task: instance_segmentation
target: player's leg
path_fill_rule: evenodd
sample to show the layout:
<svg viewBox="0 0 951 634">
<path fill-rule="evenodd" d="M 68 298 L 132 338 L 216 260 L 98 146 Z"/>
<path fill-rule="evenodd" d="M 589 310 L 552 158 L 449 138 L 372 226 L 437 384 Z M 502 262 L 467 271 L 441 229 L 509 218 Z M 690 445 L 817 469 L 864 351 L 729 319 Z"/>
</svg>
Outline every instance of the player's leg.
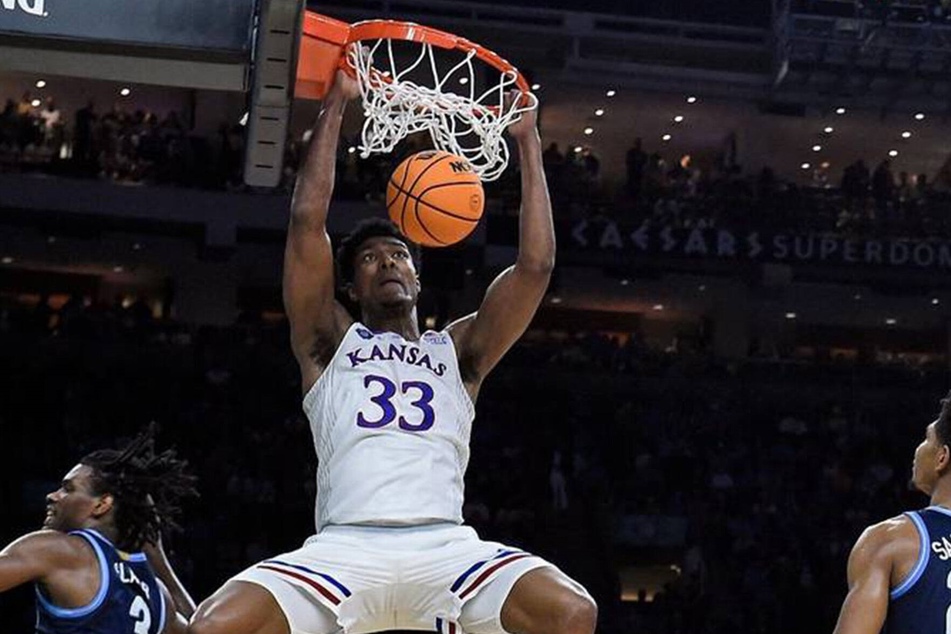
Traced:
<svg viewBox="0 0 951 634">
<path fill-rule="evenodd" d="M 544 567 L 527 572 L 517 581 L 503 604 L 501 615 L 501 624 L 505 631 L 514 634 L 592 634 L 595 630 L 597 619 L 597 606 L 591 597 L 579 584 L 554 567 Z"/>
<path fill-rule="evenodd" d="M 274 596 L 267 589 L 252 583 L 232 580 L 228 582 L 210 597 L 200 604 L 188 627 L 188 634 L 291 634 L 290 626 Z"/>
<path fill-rule="evenodd" d="M 332 634 L 339 630 L 335 615 L 325 607 L 309 599 L 297 588 L 278 579 L 262 579 L 266 586 L 253 581 L 231 580 L 199 606 L 189 625 L 188 634 Z M 247 571 L 243 575 L 247 577 L 254 573 Z"/>
<path fill-rule="evenodd" d="M 553 566 L 545 565 L 540 567 L 534 567 L 526 572 L 514 570 L 515 575 L 503 574 L 493 580 L 464 606 L 460 620 L 465 632 L 474 634 L 593 634 L 597 618 L 597 605 L 582 586 Z"/>
</svg>

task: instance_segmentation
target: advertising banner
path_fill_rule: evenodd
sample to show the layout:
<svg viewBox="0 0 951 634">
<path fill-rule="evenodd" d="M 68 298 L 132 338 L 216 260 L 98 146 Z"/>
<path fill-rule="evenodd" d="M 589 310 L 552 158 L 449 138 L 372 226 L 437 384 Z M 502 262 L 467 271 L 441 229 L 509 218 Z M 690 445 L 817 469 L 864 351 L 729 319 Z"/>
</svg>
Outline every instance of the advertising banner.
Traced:
<svg viewBox="0 0 951 634">
<path fill-rule="evenodd" d="M 0 35 L 21 35 L 150 46 L 242 52 L 250 50 L 252 22 L 256 0 L 0 0 Z"/>
</svg>

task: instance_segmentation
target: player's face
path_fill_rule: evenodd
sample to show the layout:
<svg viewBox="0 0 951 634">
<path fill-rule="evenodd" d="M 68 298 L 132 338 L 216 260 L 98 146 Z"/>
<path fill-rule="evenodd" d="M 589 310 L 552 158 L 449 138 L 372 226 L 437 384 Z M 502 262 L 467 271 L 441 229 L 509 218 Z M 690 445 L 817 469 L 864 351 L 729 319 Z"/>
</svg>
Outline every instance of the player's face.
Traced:
<svg viewBox="0 0 951 634">
<path fill-rule="evenodd" d="M 939 470 L 939 465 L 942 458 L 946 458 L 947 447 L 940 442 L 935 431 L 936 421 L 930 424 L 926 429 L 925 437 L 916 449 L 913 464 L 913 484 L 919 490 L 930 495 L 938 478 L 941 474 Z"/>
<path fill-rule="evenodd" d="M 419 281 L 410 252 L 406 244 L 396 238 L 388 237 L 374 237 L 363 242 L 357 250 L 354 271 L 354 282 L 351 291 L 351 298 L 362 306 L 375 305 L 386 308 L 403 307 L 410 308 L 415 305 L 419 290 Z"/>
<path fill-rule="evenodd" d="M 57 490 L 47 495 L 47 514 L 43 524 L 44 528 L 65 532 L 82 528 L 87 520 L 102 497 L 91 494 L 91 479 L 92 471 L 90 467 L 81 464 L 74 466 L 65 477 Z"/>
</svg>

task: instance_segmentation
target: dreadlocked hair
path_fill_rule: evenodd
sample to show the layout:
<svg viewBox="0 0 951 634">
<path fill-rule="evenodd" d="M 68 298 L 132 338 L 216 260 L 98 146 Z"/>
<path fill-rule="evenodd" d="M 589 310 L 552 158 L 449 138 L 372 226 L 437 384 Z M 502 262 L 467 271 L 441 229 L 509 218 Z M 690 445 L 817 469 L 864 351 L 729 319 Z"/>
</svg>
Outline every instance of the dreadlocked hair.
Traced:
<svg viewBox="0 0 951 634">
<path fill-rule="evenodd" d="M 187 462 L 178 458 L 173 448 L 156 454 L 154 443 L 154 422 L 124 448 L 99 450 L 82 457 L 80 463 L 92 468 L 91 486 L 95 495 L 112 495 L 114 499 L 114 521 L 117 533 L 117 547 L 129 551 L 138 551 L 148 542 L 154 543 L 159 537 L 162 528 L 181 529 L 175 520 L 181 511 L 180 503 L 183 498 L 199 496 L 194 484 L 197 478 L 186 472 Z"/>
</svg>

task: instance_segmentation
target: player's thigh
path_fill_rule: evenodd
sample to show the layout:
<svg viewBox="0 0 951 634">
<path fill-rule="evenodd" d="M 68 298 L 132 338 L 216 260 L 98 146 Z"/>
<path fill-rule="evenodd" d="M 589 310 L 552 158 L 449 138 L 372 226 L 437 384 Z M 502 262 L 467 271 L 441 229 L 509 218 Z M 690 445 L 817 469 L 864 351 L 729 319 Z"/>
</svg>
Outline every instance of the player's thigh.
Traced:
<svg viewBox="0 0 951 634">
<path fill-rule="evenodd" d="M 301 630 L 292 630 L 287 616 L 274 591 L 252 582 L 236 580 L 230 580 L 214 594 L 200 604 L 188 627 L 188 634 L 296 634 Z M 321 634 L 329 634 L 333 629 Z"/>
<path fill-rule="evenodd" d="M 464 605 L 462 612 L 462 627 L 469 634 L 556 634 L 566 632 L 581 634 L 593 632 L 597 611 L 594 601 L 582 586 L 550 564 L 534 567 L 526 571 L 518 571 L 515 576 L 499 576 Z"/>
</svg>

